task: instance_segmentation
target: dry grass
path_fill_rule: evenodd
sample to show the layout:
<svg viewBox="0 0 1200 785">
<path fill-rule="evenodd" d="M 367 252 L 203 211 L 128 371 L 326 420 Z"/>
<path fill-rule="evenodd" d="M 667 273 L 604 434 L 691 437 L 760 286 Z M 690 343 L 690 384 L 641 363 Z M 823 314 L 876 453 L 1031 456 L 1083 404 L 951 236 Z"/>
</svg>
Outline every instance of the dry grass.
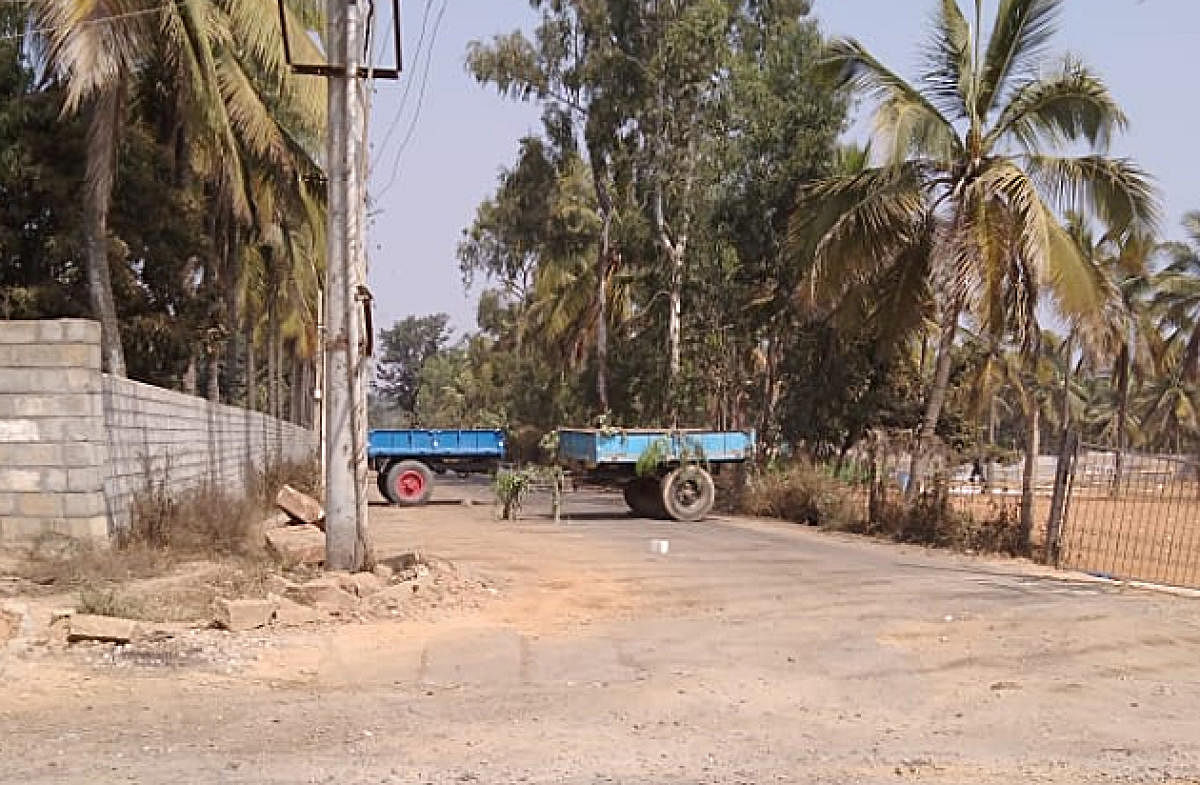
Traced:
<svg viewBox="0 0 1200 785">
<path fill-rule="evenodd" d="M 209 617 L 213 601 L 219 597 L 264 596 L 267 576 L 279 569 L 263 546 L 261 523 L 281 486 L 287 483 L 307 492 L 314 492 L 318 477 L 314 464 L 285 464 L 269 468 L 257 476 L 246 499 L 206 487 L 172 495 L 166 477 L 147 480 L 147 490 L 134 500 L 131 526 L 117 535 L 110 547 L 97 546 L 50 534 L 35 541 L 26 558 L 16 565 L 15 572 L 50 592 L 73 590 L 77 592 L 76 608 L 81 612 L 157 621 L 189 621 Z"/>
<path fill-rule="evenodd" d="M 868 513 L 867 492 L 865 488 L 848 484 L 807 463 L 796 463 L 780 469 L 768 471 L 750 480 L 740 498 L 740 510 L 745 513 L 904 542 L 967 552 L 1021 554 L 1025 551 L 1020 535 L 1019 508 L 1010 506 L 987 508 L 984 514 L 975 514 L 958 508 L 942 489 L 911 502 L 898 498 L 885 502 L 872 518 Z"/>
<path fill-rule="evenodd" d="M 854 489 L 807 463 L 796 463 L 785 467 L 767 470 L 750 479 L 746 484 L 739 500 L 740 509 L 747 514 L 763 517 L 773 517 L 796 523 L 833 528 L 844 528 L 854 525 L 862 516 L 864 508 L 854 500 Z"/>
</svg>

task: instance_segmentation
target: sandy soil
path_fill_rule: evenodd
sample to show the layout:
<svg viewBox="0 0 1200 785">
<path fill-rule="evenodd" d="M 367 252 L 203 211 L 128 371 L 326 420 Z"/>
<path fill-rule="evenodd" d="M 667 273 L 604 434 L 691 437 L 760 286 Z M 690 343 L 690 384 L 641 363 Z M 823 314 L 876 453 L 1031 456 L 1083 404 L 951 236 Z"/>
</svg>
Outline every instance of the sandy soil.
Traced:
<svg viewBox="0 0 1200 785">
<path fill-rule="evenodd" d="M 1141 782 L 1200 783 L 1200 619 L 1197 601 L 1069 579 L 1021 563 L 983 560 L 818 533 L 791 525 L 735 520 L 679 525 L 629 519 L 615 496 L 580 492 L 568 501 L 568 520 L 555 526 L 537 503 L 519 524 L 497 522 L 490 507 L 441 504 L 417 510 L 371 509 L 376 546 L 382 556 L 416 549 L 452 562 L 495 593 L 420 617 L 242 636 L 203 666 L 171 659 L 113 667 L 111 649 L 11 651 L 0 662 L 0 781 L 30 783 L 650 783 Z M 442 496 L 482 495 L 478 487 L 450 487 Z M 652 540 L 668 540 L 667 555 L 651 553 Z"/>
</svg>

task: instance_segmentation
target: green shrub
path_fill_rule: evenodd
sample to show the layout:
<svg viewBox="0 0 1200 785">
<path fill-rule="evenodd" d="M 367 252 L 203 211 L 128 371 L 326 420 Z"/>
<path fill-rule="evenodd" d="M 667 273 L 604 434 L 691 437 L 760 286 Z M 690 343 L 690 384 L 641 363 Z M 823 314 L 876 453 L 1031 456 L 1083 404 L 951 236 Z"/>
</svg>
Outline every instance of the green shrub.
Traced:
<svg viewBox="0 0 1200 785">
<path fill-rule="evenodd" d="M 502 509 L 501 517 L 506 520 L 515 520 L 536 479 L 536 472 L 529 469 L 522 470 L 502 470 L 497 473 L 493 483 L 493 490 Z"/>
</svg>

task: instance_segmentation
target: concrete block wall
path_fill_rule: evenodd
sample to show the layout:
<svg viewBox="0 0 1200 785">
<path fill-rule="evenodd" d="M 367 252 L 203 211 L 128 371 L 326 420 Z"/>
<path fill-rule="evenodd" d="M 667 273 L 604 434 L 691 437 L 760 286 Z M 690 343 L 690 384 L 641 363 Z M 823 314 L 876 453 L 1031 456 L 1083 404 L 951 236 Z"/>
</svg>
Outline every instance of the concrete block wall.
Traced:
<svg viewBox="0 0 1200 785">
<path fill-rule="evenodd" d="M 301 461 L 313 457 L 317 444 L 314 432 L 256 413 L 100 373 L 99 325 L 87 320 L 48 321 L 0 321 L 0 542 L 28 541 L 48 532 L 101 541 L 129 524 L 135 497 L 151 484 L 161 484 L 174 494 L 191 488 L 214 487 L 234 494 L 245 490 L 250 477 L 277 459 Z"/>
<path fill-rule="evenodd" d="M 103 406 L 108 445 L 107 472 L 104 485 L 113 527 L 120 528 L 129 524 L 135 496 L 151 485 L 175 491 L 208 486 L 233 495 L 246 490 L 253 474 L 280 460 L 301 461 L 314 457 L 317 438 L 312 431 L 254 412 L 236 407 L 209 403 L 204 399 L 108 375 L 103 376 Z"/>
<path fill-rule="evenodd" d="M 107 450 L 103 421 L 98 323 L 81 320 L 0 322 L 0 541 L 30 540 L 47 531 L 87 539 L 105 538 L 109 529 L 101 470 Z"/>
</svg>

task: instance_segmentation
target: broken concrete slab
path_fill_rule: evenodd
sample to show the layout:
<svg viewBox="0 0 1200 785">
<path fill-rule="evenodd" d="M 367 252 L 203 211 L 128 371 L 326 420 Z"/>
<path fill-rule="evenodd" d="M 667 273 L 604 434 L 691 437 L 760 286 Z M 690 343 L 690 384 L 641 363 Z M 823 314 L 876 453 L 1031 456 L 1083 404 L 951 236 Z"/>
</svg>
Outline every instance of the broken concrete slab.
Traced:
<svg viewBox="0 0 1200 785">
<path fill-rule="evenodd" d="M 292 581 L 281 575 L 273 573 L 267 576 L 264 580 L 264 585 L 265 589 L 269 595 L 285 596 L 292 590 L 299 586 L 297 582 Z"/>
<path fill-rule="evenodd" d="M 108 642 L 121 644 L 128 643 L 136 636 L 137 623 L 131 619 L 83 614 L 76 614 L 69 617 L 67 638 L 68 642 L 91 641 Z"/>
<path fill-rule="evenodd" d="M 218 599 L 216 605 L 216 623 L 225 629 L 235 632 L 257 629 L 269 625 L 276 612 L 276 604 L 269 600 L 259 599 Z"/>
<path fill-rule="evenodd" d="M 293 517 L 287 512 L 282 510 L 269 516 L 262 521 L 262 527 L 264 531 L 288 526 L 293 523 Z"/>
<path fill-rule="evenodd" d="M 325 535 L 317 526 L 303 525 L 270 530 L 264 535 L 269 550 L 283 563 L 295 565 L 313 565 L 322 564 L 325 559 Z"/>
<path fill-rule="evenodd" d="M 294 627 L 317 622 L 321 616 L 312 608 L 284 597 L 271 595 L 269 598 L 276 604 L 275 616 L 273 622 L 276 626 L 287 627 Z"/>
<path fill-rule="evenodd" d="M 386 584 L 391 581 L 395 573 L 393 568 L 385 564 L 379 564 L 374 567 L 373 573 L 380 582 Z"/>
<path fill-rule="evenodd" d="M 276 506 L 296 520 L 306 524 L 318 524 L 326 517 L 320 502 L 288 485 L 284 485 L 279 491 L 276 498 Z"/>
<path fill-rule="evenodd" d="M 308 581 L 289 593 L 289 598 L 324 612 L 342 612 L 357 609 L 358 601 L 354 595 L 344 590 L 342 583 L 343 577 L 335 575 L 328 575 Z"/>
</svg>

